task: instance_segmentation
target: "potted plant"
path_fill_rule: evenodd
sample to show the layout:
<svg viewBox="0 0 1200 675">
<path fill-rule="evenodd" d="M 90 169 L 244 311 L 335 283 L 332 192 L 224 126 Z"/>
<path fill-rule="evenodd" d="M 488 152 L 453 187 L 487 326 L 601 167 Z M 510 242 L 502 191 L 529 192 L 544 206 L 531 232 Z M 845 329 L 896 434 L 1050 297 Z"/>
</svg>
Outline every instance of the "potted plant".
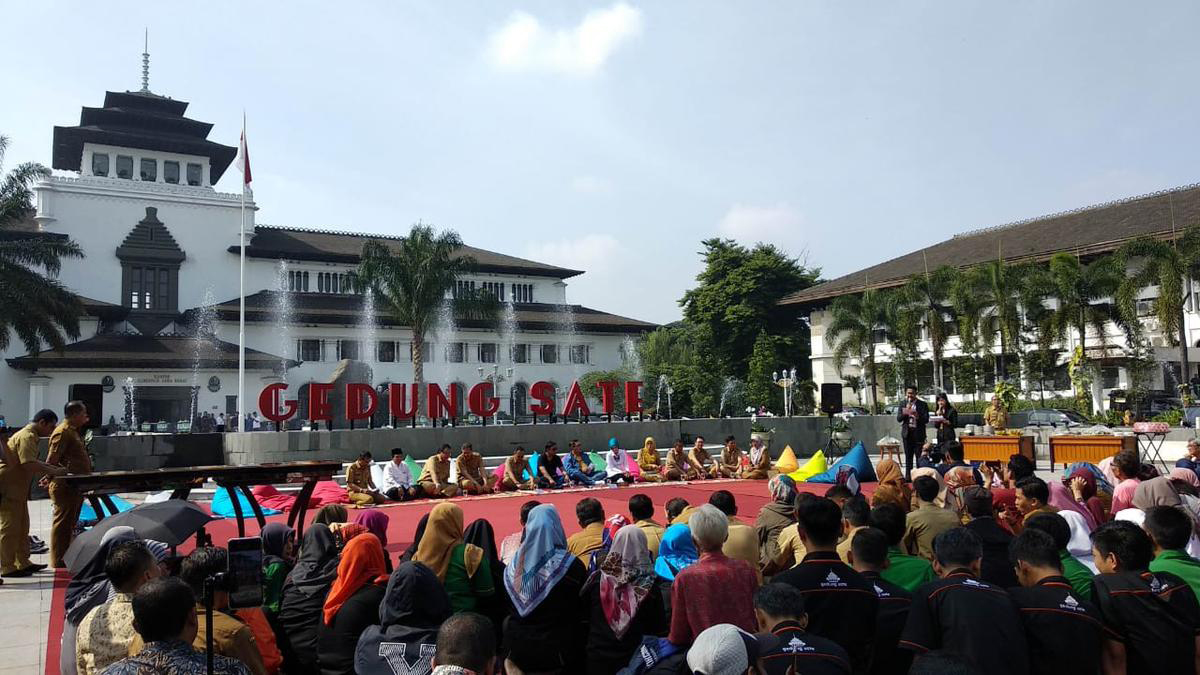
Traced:
<svg viewBox="0 0 1200 675">
<path fill-rule="evenodd" d="M 843 417 L 835 416 L 832 421 L 833 440 L 837 443 L 839 447 L 848 448 L 853 438 L 848 421 Z"/>
</svg>

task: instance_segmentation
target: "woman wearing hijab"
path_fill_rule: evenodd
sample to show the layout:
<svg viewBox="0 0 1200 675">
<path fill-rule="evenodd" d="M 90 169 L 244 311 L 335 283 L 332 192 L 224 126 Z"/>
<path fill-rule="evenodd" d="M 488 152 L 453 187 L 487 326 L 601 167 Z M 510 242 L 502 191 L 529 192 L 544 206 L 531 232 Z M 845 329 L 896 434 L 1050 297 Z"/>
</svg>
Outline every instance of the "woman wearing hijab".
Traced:
<svg viewBox="0 0 1200 675">
<path fill-rule="evenodd" d="M 513 561 L 505 570 L 504 586 L 514 608 L 504 625 L 504 646 L 513 664 L 524 672 L 537 671 L 578 673 L 584 671 L 587 607 L 581 591 L 588 576 L 583 564 L 567 550 L 566 537 L 556 508 L 550 504 L 542 504 L 531 510 L 525 528 L 525 536 Z"/>
<path fill-rule="evenodd" d="M 591 609 L 586 651 L 587 655 L 587 673 L 594 675 L 607 675 L 625 667 L 644 637 L 665 635 L 668 627 L 660 593 L 655 592 L 655 575 L 645 533 L 639 527 L 626 525 L 618 530 L 607 553 L 599 566 L 599 573 L 591 576 L 584 591 Z"/>
<path fill-rule="evenodd" d="M 1098 481 L 1094 472 L 1084 467 L 1080 467 L 1068 472 L 1065 483 L 1071 493 L 1073 500 L 1082 505 L 1091 515 L 1094 522 L 1098 525 L 1108 521 L 1109 517 L 1105 500 L 1099 495 Z"/>
<path fill-rule="evenodd" d="M 108 530 L 103 536 L 96 552 L 73 576 L 66 589 L 65 598 L 66 613 L 61 641 L 60 668 L 62 675 L 75 675 L 77 666 L 76 655 L 76 636 L 79 624 L 90 610 L 105 603 L 115 592 L 105 573 L 105 565 L 111 548 L 122 541 L 134 541 L 139 539 L 132 527 L 120 526 Z"/>
<path fill-rule="evenodd" d="M 334 535 L 324 523 L 314 523 L 305 530 L 296 563 L 285 581 L 277 620 L 282 638 L 278 642 L 283 653 L 285 673 L 318 674 L 317 661 L 318 628 L 321 622 L 321 612 L 328 593 L 337 575 L 338 549 Z"/>
<path fill-rule="evenodd" d="M 483 550 L 483 557 L 490 569 L 493 588 L 497 590 L 493 595 L 477 599 L 476 611 L 492 620 L 498 640 L 501 636 L 501 630 L 504 617 L 512 610 L 505 595 L 502 591 L 505 565 L 500 558 L 497 547 L 494 530 L 490 522 L 484 519 L 476 519 L 464 530 L 464 542 L 469 545 L 473 545 Z"/>
<path fill-rule="evenodd" d="M 1193 532 L 1187 547 L 1188 554 L 1193 557 L 1200 555 L 1200 541 L 1196 534 L 1196 516 L 1184 506 L 1183 501 L 1168 477 L 1163 476 L 1140 482 L 1136 487 L 1130 508 L 1123 509 L 1113 514 L 1114 520 L 1123 520 L 1133 522 L 1139 526 L 1143 524 L 1146 510 L 1154 506 L 1168 506 L 1176 508 L 1188 515 L 1193 522 Z"/>
<path fill-rule="evenodd" d="M 283 586 L 295 560 L 295 530 L 283 523 L 273 522 L 266 525 L 260 533 L 263 551 L 263 608 L 271 615 L 277 615 L 280 609 Z"/>
<path fill-rule="evenodd" d="M 1060 512 L 1069 511 L 1076 513 L 1081 517 L 1088 532 L 1093 531 L 1099 524 L 1091 510 L 1087 508 L 1086 504 L 1079 501 L 1061 481 L 1052 480 L 1048 482 L 1049 492 L 1048 504 Z"/>
<path fill-rule="evenodd" d="M 904 482 L 902 470 L 897 462 L 889 458 L 880 461 L 876 467 L 876 472 L 878 481 L 876 489 L 872 495 L 871 501 L 872 507 L 884 503 L 893 503 L 902 509 L 906 514 L 911 508 L 911 491 Z"/>
<path fill-rule="evenodd" d="M 763 480 L 767 479 L 771 468 L 771 459 L 768 451 L 761 439 L 751 438 L 751 447 L 748 454 L 748 464 L 743 464 L 738 476 L 743 479 Z"/>
<path fill-rule="evenodd" d="M 400 564 L 390 576 L 379 611 L 379 623 L 366 628 L 358 639 L 354 659 L 354 672 L 360 675 L 395 675 L 389 652 L 381 650 L 382 644 L 403 645 L 402 651 L 392 647 L 387 648 L 398 652 L 408 665 L 418 660 L 428 662 L 435 651 L 437 633 L 440 626 L 451 614 L 449 598 L 436 576 L 430 569 L 419 563 L 406 562 Z"/>
<path fill-rule="evenodd" d="M 348 519 L 348 512 L 345 506 L 340 504 L 326 504 L 319 509 L 312 522 L 326 525 L 333 529 L 332 525 L 346 523 Z"/>
<path fill-rule="evenodd" d="M 655 442 L 653 437 L 649 436 L 644 439 L 644 444 L 637 457 L 637 463 L 641 472 L 640 480 L 644 482 L 659 482 L 663 479 L 662 472 L 662 468 Z"/>
<path fill-rule="evenodd" d="M 663 602 L 665 618 L 669 627 L 671 616 L 672 585 L 676 575 L 685 568 L 697 562 L 699 558 L 689 527 L 685 524 L 676 524 L 670 526 L 665 530 L 655 562 L 654 569 L 657 578 L 656 583 L 658 592 Z"/>
<path fill-rule="evenodd" d="M 794 480 L 789 476 L 781 474 L 770 478 L 768 487 L 773 501 L 763 506 L 758 515 L 755 524 L 760 554 L 759 567 L 764 567 L 778 556 L 778 539 L 781 531 L 795 522 L 795 502 L 797 491 Z"/>
<path fill-rule="evenodd" d="M 436 505 L 429 514 L 428 522 L 413 560 L 429 567 L 443 583 L 448 594 L 453 612 L 474 611 L 480 599 L 492 596 L 495 592 L 490 564 L 479 546 L 465 543 L 463 524 L 464 518 L 462 510 L 456 503 L 443 502 Z"/>
<path fill-rule="evenodd" d="M 402 562 L 411 561 L 417 550 L 426 529 L 429 517 L 428 513 L 420 518 L 414 532 L 413 540 L 401 555 L 399 560 Z"/>
<path fill-rule="evenodd" d="M 353 538 L 346 546 L 338 563 L 337 574 L 322 607 L 318 638 L 317 658 L 321 675 L 352 675 L 354 671 L 354 660 L 357 641 L 362 632 L 378 620 L 388 578 L 384 570 L 384 553 L 378 538 L 368 532 Z"/>
<path fill-rule="evenodd" d="M 946 503 L 946 487 L 945 480 L 942 474 L 933 468 L 918 468 L 913 470 L 912 475 L 912 480 L 915 481 L 918 477 L 927 476 L 934 478 L 938 484 L 939 488 L 939 492 L 937 497 L 934 502 L 938 507 L 945 507 Z M 910 498 L 914 501 L 904 510 L 909 511 L 916 507 L 915 500 L 915 496 Z"/>
<path fill-rule="evenodd" d="M 375 535 L 379 540 L 384 550 L 385 568 L 389 574 L 393 569 L 387 549 L 387 530 L 390 519 L 386 513 L 378 509 L 367 509 L 359 512 L 354 519 L 354 523 L 365 527 L 367 531 Z"/>
</svg>

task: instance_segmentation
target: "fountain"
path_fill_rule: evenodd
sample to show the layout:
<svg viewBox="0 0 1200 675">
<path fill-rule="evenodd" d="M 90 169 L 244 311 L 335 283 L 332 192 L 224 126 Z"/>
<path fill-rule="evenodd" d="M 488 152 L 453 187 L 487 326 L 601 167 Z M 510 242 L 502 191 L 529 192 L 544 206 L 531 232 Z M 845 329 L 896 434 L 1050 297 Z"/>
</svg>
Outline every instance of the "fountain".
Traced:
<svg viewBox="0 0 1200 675">
<path fill-rule="evenodd" d="M 510 364 L 508 379 L 510 388 L 509 392 L 503 392 L 510 399 L 507 408 L 511 413 L 513 409 L 513 403 L 511 399 L 511 388 L 519 380 L 518 365 L 514 358 L 514 353 L 517 342 L 516 334 L 517 324 L 513 302 L 509 299 L 503 305 L 501 325 L 501 342 Z M 497 391 L 493 395 L 500 396 L 501 392 Z M 497 358 L 497 363 L 502 359 Z"/>
<path fill-rule="evenodd" d="M 124 388 L 126 399 L 126 412 L 125 416 L 129 423 L 130 434 L 137 431 L 136 394 L 136 386 L 133 377 L 126 377 L 124 383 Z"/>
<path fill-rule="evenodd" d="M 289 272 L 287 260 L 283 260 L 279 264 L 277 274 L 277 291 L 274 304 L 275 323 L 279 341 L 278 351 L 280 358 L 280 375 L 282 382 L 287 383 L 288 355 L 295 351 L 291 333 L 291 328 L 294 322 L 294 313 L 293 296 L 289 282 Z"/>
<path fill-rule="evenodd" d="M 724 410 L 727 402 L 731 396 L 735 393 L 738 382 L 733 378 L 727 377 L 722 385 L 719 407 L 717 413 L 719 418 L 724 416 Z"/>
<path fill-rule="evenodd" d="M 445 389 L 453 382 L 453 376 L 452 365 L 449 360 L 450 351 L 448 346 L 456 339 L 457 327 L 454 313 L 453 298 L 447 297 L 440 305 L 434 332 L 433 345 L 442 349 L 441 359 L 433 355 L 434 349 L 429 350 L 436 367 L 425 371 L 425 382 L 437 383 Z"/>
<path fill-rule="evenodd" d="M 574 379 L 578 380 L 583 374 L 583 369 L 587 364 L 587 355 L 585 346 L 582 363 L 576 363 L 573 358 L 573 350 L 577 346 L 578 332 L 573 306 L 568 304 L 559 305 L 560 317 L 559 324 L 567 339 L 568 347 L 566 358 L 571 365 L 574 372 Z"/>
<path fill-rule="evenodd" d="M 191 393 L 191 397 L 187 423 L 189 432 L 196 421 L 198 414 L 198 400 L 200 388 L 200 365 L 206 345 L 211 346 L 214 338 L 216 312 L 215 307 L 216 302 L 213 289 L 211 284 L 205 291 L 201 305 L 194 311 L 192 321 L 192 337 L 193 355 Z"/>
<path fill-rule="evenodd" d="M 622 340 L 621 353 L 624 367 L 637 379 L 643 379 L 642 366 L 636 344 L 630 335 L 625 335 Z"/>
<path fill-rule="evenodd" d="M 359 360 L 371 365 L 377 361 L 377 317 L 373 289 L 368 287 L 363 295 L 363 310 L 359 321 L 360 345 Z"/>
<path fill-rule="evenodd" d="M 669 382 L 668 377 L 664 374 L 660 374 L 657 383 L 655 409 L 655 414 L 660 418 L 662 417 L 661 412 L 661 400 L 663 391 L 669 388 Z M 670 417 L 670 413 L 668 413 L 668 420 Z"/>
</svg>

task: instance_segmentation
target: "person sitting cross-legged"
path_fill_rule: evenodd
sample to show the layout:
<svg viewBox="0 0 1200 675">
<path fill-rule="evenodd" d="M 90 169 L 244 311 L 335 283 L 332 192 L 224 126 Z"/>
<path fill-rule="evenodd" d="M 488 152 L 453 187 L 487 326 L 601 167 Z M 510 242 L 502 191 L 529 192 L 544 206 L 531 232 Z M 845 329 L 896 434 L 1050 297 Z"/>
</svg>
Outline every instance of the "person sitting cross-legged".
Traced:
<svg viewBox="0 0 1200 675">
<path fill-rule="evenodd" d="M 934 540 L 935 569 L 941 578 L 920 587 L 914 594 L 899 646 L 917 654 L 912 670 L 920 668 L 920 655 L 939 650 L 956 653 L 970 662 L 981 675 L 1022 675 L 1029 672 L 1029 658 L 1024 629 L 1013 601 L 1004 590 L 979 580 L 983 545 L 974 533 L 963 527 L 956 527 L 940 533 Z M 1003 658 L 998 658 L 997 646 L 1003 647 Z"/>
<path fill-rule="evenodd" d="M 848 675 L 851 671 L 850 657 L 842 647 L 832 640 L 807 632 L 809 618 L 806 612 L 804 595 L 792 586 L 777 582 L 764 585 L 757 590 L 754 597 L 755 612 L 760 632 L 773 634 L 779 642 L 759 655 L 762 675 L 792 675 L 798 673 L 809 675 Z"/>
<path fill-rule="evenodd" d="M 443 444 L 436 453 L 427 459 L 418 480 L 418 484 L 425 494 L 430 497 L 453 497 L 459 495 L 459 487 L 450 482 L 450 465 L 451 445 Z"/>
<path fill-rule="evenodd" d="M 574 485 L 590 486 L 603 481 L 604 477 L 588 460 L 578 440 L 571 440 L 569 444 L 569 453 L 564 459 L 564 470 L 567 477 Z"/>
<path fill-rule="evenodd" d="M 462 492 L 469 495 L 486 494 L 492 494 L 495 478 L 493 474 L 484 471 L 482 456 L 473 450 L 472 444 L 464 443 L 461 447 L 461 452 L 456 461 L 458 476 L 458 484 Z"/>
<path fill-rule="evenodd" d="M 510 456 L 505 459 L 503 473 L 500 482 L 496 485 L 496 489 L 501 491 L 532 490 L 537 488 L 534 473 L 531 469 L 529 462 L 525 456 L 525 449 L 519 445 Z"/>
<path fill-rule="evenodd" d="M 605 465 L 606 481 L 614 484 L 619 482 L 634 483 L 634 478 L 630 470 L 630 464 L 633 463 L 627 452 L 619 444 L 614 436 L 608 443 L 608 449 L 604 456 Z"/>
<path fill-rule="evenodd" d="M 422 491 L 413 484 L 413 478 L 406 462 L 406 456 L 404 450 L 398 446 L 391 450 L 392 459 L 384 467 L 381 490 L 386 497 L 393 501 L 408 501 L 423 495 Z"/>
<path fill-rule="evenodd" d="M 145 645 L 136 655 L 115 662 L 102 671 L 103 675 L 151 675 L 161 673 L 206 673 L 207 655 L 192 646 L 204 615 L 196 613 L 196 599 L 189 585 L 177 578 L 169 577 L 149 580 L 131 598 L 133 625 Z M 218 675 L 250 675 L 250 670 L 239 660 L 218 654 L 213 656 L 214 667 L 212 672 Z"/>
<path fill-rule="evenodd" d="M 567 480 L 562 457 L 558 455 L 557 444 L 553 441 L 548 441 L 538 458 L 535 481 L 538 488 L 545 489 L 553 489 L 565 487 Z"/>
<path fill-rule="evenodd" d="M 1062 576 L 1062 565 L 1054 540 L 1049 534 L 1034 528 L 1027 528 L 1010 543 L 1010 556 L 1021 585 L 1008 591 L 1018 609 L 1024 626 L 1030 657 L 1031 674 L 1038 675 L 1093 674 L 1099 672 L 1105 631 L 1097 608 L 1076 594 L 1067 579 Z M 1063 649 L 1063 645 L 1070 645 L 1070 649 Z"/>
<path fill-rule="evenodd" d="M 374 483 L 371 474 L 372 453 L 368 452 L 362 452 L 355 461 L 346 468 L 346 484 L 347 496 L 352 503 L 363 505 L 383 503 L 385 499 Z"/>
<path fill-rule="evenodd" d="M 1093 558 L 1100 573 L 1093 579 L 1093 599 L 1108 630 L 1102 656 L 1104 673 L 1183 673 L 1195 670 L 1198 645 L 1197 628 L 1200 624 L 1200 608 L 1195 595 L 1183 580 L 1170 572 L 1152 572 L 1148 569 L 1153 557 L 1153 542 L 1141 528 L 1128 521 L 1112 521 L 1097 528 L 1092 534 Z"/>
<path fill-rule="evenodd" d="M 462 612 L 452 616 L 443 623 L 437 632 L 436 651 L 432 661 L 432 675 L 492 675 L 498 672 L 496 661 L 497 645 L 495 628 L 487 617 L 473 612 Z"/>
<path fill-rule="evenodd" d="M 79 624 L 76 640 L 76 671 L 81 675 L 90 675 L 127 656 L 136 636 L 133 623 L 132 595 L 143 586 L 160 575 L 160 568 L 154 556 L 141 540 L 119 542 L 112 547 L 105 562 L 105 574 L 116 593 L 112 600 L 91 610 Z"/>
</svg>

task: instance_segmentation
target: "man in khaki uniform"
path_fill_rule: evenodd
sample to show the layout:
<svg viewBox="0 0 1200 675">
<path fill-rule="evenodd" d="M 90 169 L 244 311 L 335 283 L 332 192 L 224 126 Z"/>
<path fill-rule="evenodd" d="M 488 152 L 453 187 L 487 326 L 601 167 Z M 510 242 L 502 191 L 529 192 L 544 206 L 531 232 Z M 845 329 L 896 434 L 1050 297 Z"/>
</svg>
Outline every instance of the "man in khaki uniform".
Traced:
<svg viewBox="0 0 1200 675">
<path fill-rule="evenodd" d="M 485 473 L 481 455 L 474 452 L 472 444 L 466 443 L 461 446 L 461 453 L 456 460 L 458 484 L 463 492 L 472 495 L 492 493 L 495 476 L 489 473 Z"/>
<path fill-rule="evenodd" d="M 434 497 L 455 497 L 458 493 L 458 487 L 450 482 L 450 463 L 451 445 L 443 444 L 438 453 L 428 458 L 418 479 L 418 483 L 427 496 Z"/>
<path fill-rule="evenodd" d="M 719 478 L 722 476 L 719 464 L 713 460 L 707 451 L 704 446 L 704 441 L 702 437 L 697 437 L 694 446 L 689 455 L 692 464 L 696 466 L 703 477 Z"/>
<path fill-rule="evenodd" d="M 87 407 L 82 401 L 70 401 L 64 408 L 64 419 L 54 430 L 50 438 L 47 463 L 64 468 L 68 474 L 87 474 L 92 472 L 92 463 L 79 431 L 89 422 Z M 78 521 L 83 501 L 81 494 L 58 479 L 49 482 L 49 493 L 53 506 L 50 552 L 51 565 L 56 568 L 66 568 L 63 558 L 71 542 L 74 528 Z"/>
<path fill-rule="evenodd" d="M 375 484 L 371 475 L 372 454 L 366 450 L 352 463 L 346 468 L 346 482 L 347 496 L 352 503 L 360 505 L 380 504 L 385 502 L 386 500 Z"/>
<path fill-rule="evenodd" d="M 12 435 L 2 449 L 4 463 L 0 465 L 0 577 L 21 577 L 31 575 L 47 566 L 32 563 L 29 556 L 29 523 L 28 504 L 30 485 L 34 476 L 38 474 L 60 475 L 66 471 L 38 460 L 38 447 L 39 439 L 50 435 L 58 420 L 56 413 L 48 409 L 37 412 L 32 422 Z"/>
</svg>

